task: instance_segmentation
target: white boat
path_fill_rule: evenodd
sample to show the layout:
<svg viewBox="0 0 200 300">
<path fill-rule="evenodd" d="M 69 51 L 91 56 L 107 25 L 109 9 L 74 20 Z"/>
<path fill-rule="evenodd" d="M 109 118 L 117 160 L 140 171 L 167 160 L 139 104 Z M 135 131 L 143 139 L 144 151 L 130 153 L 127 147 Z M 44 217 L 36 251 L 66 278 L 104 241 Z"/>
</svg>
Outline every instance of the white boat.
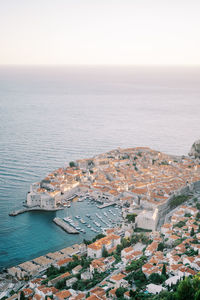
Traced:
<svg viewBox="0 0 200 300">
<path fill-rule="evenodd" d="M 69 217 L 65 217 L 64 220 L 68 222 L 72 222 L 71 218 Z"/>
</svg>

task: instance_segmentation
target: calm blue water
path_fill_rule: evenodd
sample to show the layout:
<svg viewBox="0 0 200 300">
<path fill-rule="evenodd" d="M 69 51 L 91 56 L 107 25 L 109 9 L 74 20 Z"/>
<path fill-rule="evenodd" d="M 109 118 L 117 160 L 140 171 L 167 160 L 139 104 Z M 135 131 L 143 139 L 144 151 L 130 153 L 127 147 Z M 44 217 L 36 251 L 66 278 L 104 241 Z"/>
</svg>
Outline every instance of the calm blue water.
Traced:
<svg viewBox="0 0 200 300">
<path fill-rule="evenodd" d="M 79 241 L 83 238 L 90 238 L 90 234 L 86 236 L 72 236 L 67 234 L 55 225 L 52 220 L 57 213 L 27 213 L 14 218 L 8 216 L 9 211 L 21 206 L 26 197 L 30 183 L 40 180 L 49 172 L 63 165 L 72 160 L 87 157 L 119 147 L 148 146 L 171 154 L 186 154 L 194 140 L 200 137 L 200 68 L 163 68 L 75 67 L 54 68 L 50 67 L 0 67 L 0 267 L 10 266 L 48 252 L 56 250 Z M 76 215 L 84 209 L 95 211 L 95 207 L 82 206 L 75 206 Z"/>
</svg>

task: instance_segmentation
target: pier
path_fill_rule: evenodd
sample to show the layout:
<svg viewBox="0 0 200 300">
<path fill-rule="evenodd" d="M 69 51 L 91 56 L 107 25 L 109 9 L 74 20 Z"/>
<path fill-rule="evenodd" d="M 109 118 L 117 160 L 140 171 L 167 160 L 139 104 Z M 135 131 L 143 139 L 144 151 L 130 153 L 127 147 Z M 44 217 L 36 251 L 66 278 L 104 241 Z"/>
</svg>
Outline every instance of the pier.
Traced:
<svg viewBox="0 0 200 300">
<path fill-rule="evenodd" d="M 61 219 L 57 217 L 53 219 L 53 222 L 60 227 L 65 231 L 68 233 L 73 234 L 79 234 L 79 231 L 78 231 L 68 224 Z"/>
<path fill-rule="evenodd" d="M 107 207 L 111 206 L 116 205 L 116 202 L 112 202 L 108 203 L 104 203 L 103 205 L 96 206 L 101 209 Z"/>
</svg>

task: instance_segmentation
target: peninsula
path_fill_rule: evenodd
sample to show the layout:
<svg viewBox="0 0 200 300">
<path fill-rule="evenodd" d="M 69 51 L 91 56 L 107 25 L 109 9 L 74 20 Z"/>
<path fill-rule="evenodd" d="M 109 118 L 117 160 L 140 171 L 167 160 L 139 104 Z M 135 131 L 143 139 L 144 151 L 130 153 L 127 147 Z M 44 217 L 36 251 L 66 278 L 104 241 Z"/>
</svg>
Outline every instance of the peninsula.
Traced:
<svg viewBox="0 0 200 300">
<path fill-rule="evenodd" d="M 51 173 L 41 181 L 31 185 L 26 202 L 27 209 L 54 210 L 65 208 L 66 203 L 76 197 L 90 197 L 101 204 L 104 207 L 114 203 L 119 205 L 124 208 L 124 213 L 137 213 L 136 226 L 148 229 L 155 230 L 167 213 L 184 199 L 178 196 L 188 196 L 195 188 L 200 187 L 200 159 L 196 156 L 177 156 L 165 154 L 146 147 L 136 147 L 138 148 L 119 149 L 113 150 L 103 154 L 98 155 L 92 158 L 79 160 L 70 162 L 68 167 L 58 169 Z"/>
</svg>

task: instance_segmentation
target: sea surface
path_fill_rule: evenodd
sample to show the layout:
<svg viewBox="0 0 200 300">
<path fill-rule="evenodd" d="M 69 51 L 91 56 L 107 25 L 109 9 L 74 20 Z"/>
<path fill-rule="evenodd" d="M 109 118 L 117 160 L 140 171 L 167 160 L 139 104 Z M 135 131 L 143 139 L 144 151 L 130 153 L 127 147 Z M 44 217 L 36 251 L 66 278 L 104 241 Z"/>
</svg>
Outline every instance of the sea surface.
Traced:
<svg viewBox="0 0 200 300">
<path fill-rule="evenodd" d="M 54 169 L 67 165 L 70 161 L 82 158 L 86 158 L 119 147 L 126 147 L 147 146 L 171 154 L 186 155 L 195 139 L 200 138 L 200 68 L 184 67 L 69 67 L 11 67 L 0 67 L 0 268 L 11 266 L 49 252 L 57 250 L 82 240 L 91 238 L 96 233 L 88 233 L 77 236 L 69 235 L 52 223 L 52 219 L 57 215 L 65 215 L 70 211 L 48 213 L 34 212 L 23 214 L 16 217 L 9 217 L 7 213 L 21 206 L 26 197 L 30 184 L 40 180 Z M 87 212 L 94 214 L 98 209 L 94 206 L 89 206 L 76 202 L 70 209 L 71 214 L 80 214 L 84 216 Z"/>
</svg>

